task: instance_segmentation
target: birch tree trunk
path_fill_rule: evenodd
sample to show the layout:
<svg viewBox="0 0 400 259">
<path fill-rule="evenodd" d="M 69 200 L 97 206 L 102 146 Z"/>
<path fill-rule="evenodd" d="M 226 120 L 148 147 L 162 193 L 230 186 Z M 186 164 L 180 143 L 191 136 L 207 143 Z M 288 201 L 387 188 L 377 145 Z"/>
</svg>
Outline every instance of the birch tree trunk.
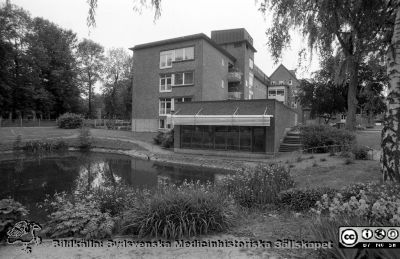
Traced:
<svg viewBox="0 0 400 259">
<path fill-rule="evenodd" d="M 399 129 L 400 113 L 399 111 L 400 107 L 400 8 L 398 7 L 396 11 L 396 16 L 393 35 L 390 47 L 387 54 L 387 72 L 389 77 L 388 102 L 388 109 L 385 115 L 384 126 L 382 133 L 382 140 L 381 144 L 382 148 L 381 165 L 384 180 L 388 180 L 400 182 L 400 152 L 399 147 L 400 127 Z"/>
</svg>

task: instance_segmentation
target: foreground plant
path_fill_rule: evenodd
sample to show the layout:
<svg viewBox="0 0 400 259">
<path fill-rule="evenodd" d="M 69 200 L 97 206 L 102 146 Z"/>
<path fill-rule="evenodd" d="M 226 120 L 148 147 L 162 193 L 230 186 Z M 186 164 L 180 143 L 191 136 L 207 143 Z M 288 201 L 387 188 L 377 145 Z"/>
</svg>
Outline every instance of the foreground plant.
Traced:
<svg viewBox="0 0 400 259">
<path fill-rule="evenodd" d="M 279 192 L 294 187 L 294 182 L 288 169 L 282 165 L 275 164 L 264 166 L 260 165 L 255 168 L 247 168 L 239 171 L 234 174 L 228 176 L 223 180 L 222 185 L 233 197 L 238 204 L 245 207 L 249 207 L 260 206 L 271 203 L 275 203 L 278 199 Z"/>
<path fill-rule="evenodd" d="M 182 186 L 170 185 L 162 185 L 155 193 L 142 195 L 135 205 L 130 210 L 126 211 L 123 224 L 126 233 L 130 233 L 142 237 L 151 237 L 171 239 L 186 237 L 196 236 L 213 232 L 221 232 L 226 230 L 233 225 L 236 210 L 233 199 L 227 196 L 210 184 L 202 185 L 198 183 L 190 183 L 184 182 Z"/>
</svg>

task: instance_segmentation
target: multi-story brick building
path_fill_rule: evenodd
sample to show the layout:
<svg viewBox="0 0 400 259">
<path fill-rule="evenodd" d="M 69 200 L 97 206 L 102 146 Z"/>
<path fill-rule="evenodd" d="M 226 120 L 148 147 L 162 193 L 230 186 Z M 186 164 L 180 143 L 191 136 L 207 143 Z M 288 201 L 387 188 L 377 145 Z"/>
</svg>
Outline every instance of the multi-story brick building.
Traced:
<svg viewBox="0 0 400 259">
<path fill-rule="evenodd" d="M 294 113 L 282 104 L 266 100 L 270 79 L 254 63 L 254 55 L 256 51 L 253 45 L 253 40 L 244 28 L 228 30 L 212 31 L 210 38 L 204 34 L 197 34 L 133 46 L 134 58 L 133 100 L 132 109 L 132 130 L 140 132 L 148 131 L 153 132 L 162 129 L 167 129 L 175 125 L 175 149 L 183 149 L 188 146 L 187 137 L 187 130 L 198 136 L 208 134 L 208 140 L 196 139 L 200 141 L 207 141 L 211 146 L 206 149 L 228 150 L 230 146 L 234 146 L 237 151 L 268 152 L 275 152 L 277 140 L 274 138 L 284 132 L 283 127 L 294 126 L 290 118 L 294 117 Z M 234 135 L 235 143 L 241 143 L 239 132 L 251 139 L 242 140 L 247 143 L 243 150 L 239 145 L 229 145 L 229 140 L 225 137 L 222 142 L 220 134 Z M 273 123 L 273 114 L 268 114 L 267 110 L 271 112 L 280 111 L 279 115 L 288 113 L 287 121 L 281 123 Z M 199 129 L 185 126 L 203 125 Z M 259 139 L 263 139 L 264 145 L 259 146 Z M 205 109 L 205 106 L 214 107 L 215 110 Z M 190 145 L 194 149 L 198 144 Z M 223 129 L 215 125 L 223 126 Z"/>
<path fill-rule="evenodd" d="M 298 119 L 300 123 L 304 123 L 306 118 L 303 118 L 303 109 L 299 103 L 297 98 L 300 85 L 300 81 L 296 78 L 296 71 L 287 69 L 282 63 L 274 72 L 270 75 L 271 85 L 268 89 L 268 99 L 275 99 L 279 101 L 296 110 L 298 114 Z"/>
<path fill-rule="evenodd" d="M 138 45 L 132 48 L 134 52 L 133 106 L 133 131 L 156 131 L 160 129 L 165 129 L 171 126 L 167 124 L 166 115 L 175 109 L 175 103 L 193 101 L 204 101 L 238 99 L 265 99 L 268 85 L 270 80 L 259 68 L 254 65 L 254 54 L 255 50 L 252 44 L 252 39 L 245 29 L 236 29 L 221 31 L 213 31 L 211 39 L 204 34 L 199 34 Z"/>
</svg>

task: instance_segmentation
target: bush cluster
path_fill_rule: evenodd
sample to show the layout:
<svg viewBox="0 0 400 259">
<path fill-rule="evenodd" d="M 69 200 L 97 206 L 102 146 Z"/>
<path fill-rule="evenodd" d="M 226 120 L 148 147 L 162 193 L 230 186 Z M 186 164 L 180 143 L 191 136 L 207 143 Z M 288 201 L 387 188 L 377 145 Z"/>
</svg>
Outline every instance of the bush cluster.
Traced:
<svg viewBox="0 0 400 259">
<path fill-rule="evenodd" d="M 236 211 L 233 199 L 211 184 L 185 183 L 181 186 L 171 185 L 162 185 L 156 190 L 138 190 L 122 185 L 102 187 L 91 190 L 76 191 L 71 195 L 63 194 L 56 194 L 51 198 L 45 201 L 44 206 L 50 214 L 50 219 L 44 231 L 52 237 L 63 237 L 68 236 L 90 238 L 103 238 L 108 237 L 113 233 L 121 232 L 133 234 L 142 237 L 177 238 L 206 234 L 212 232 L 224 231 L 233 224 Z"/>
<path fill-rule="evenodd" d="M 317 202 L 317 208 L 311 210 L 320 215 L 326 215 L 333 219 L 344 217 L 358 217 L 372 224 L 392 224 L 396 225 L 400 224 L 400 185 L 395 183 L 377 184 L 379 183 L 370 183 L 368 184 L 359 184 L 348 187 L 339 192 L 332 198 L 325 195 L 323 195 L 321 200 Z"/>
<path fill-rule="evenodd" d="M 188 183 L 184 182 L 182 186 L 168 185 L 162 185 L 153 195 L 145 195 L 138 199 L 136 204 L 131 209 L 127 211 L 122 225 L 126 232 L 142 237 L 151 237 L 173 239 L 223 231 L 229 228 L 233 223 L 235 215 L 234 201 L 228 196 L 224 195 L 211 184 L 203 185 L 196 183 Z"/>
<path fill-rule="evenodd" d="M 65 141 L 61 140 L 56 141 L 36 140 L 32 141 L 27 141 L 23 147 L 23 150 L 29 152 L 35 153 L 46 152 L 61 151 L 66 150 L 68 149 L 68 145 Z"/>
<path fill-rule="evenodd" d="M 46 202 L 50 203 L 51 209 L 53 211 L 50 215 L 50 219 L 47 223 L 43 232 L 49 234 L 52 238 L 59 237 L 83 237 L 87 239 L 94 238 L 103 238 L 110 237 L 113 232 L 115 224 L 115 219 L 107 212 L 101 212 L 98 203 L 94 202 L 91 195 L 88 195 L 84 198 L 75 201 L 70 199 L 65 193 L 58 194 L 56 193 L 53 200 Z"/>
<path fill-rule="evenodd" d="M 359 146 L 355 145 L 352 149 L 352 153 L 354 154 L 354 158 L 357 160 L 368 160 L 368 153 L 369 149 L 367 147 L 363 146 Z"/>
<path fill-rule="evenodd" d="M 254 169 L 243 169 L 238 171 L 234 174 L 228 176 L 223 180 L 222 184 L 226 190 L 230 193 L 239 205 L 246 207 L 260 206 L 271 203 L 275 203 L 277 201 L 279 192 L 294 187 L 294 182 L 288 170 L 285 166 L 276 164 L 265 166 L 258 166 Z"/>
<path fill-rule="evenodd" d="M 316 206 L 317 200 L 318 202 L 325 193 L 329 197 L 333 197 L 337 190 L 330 188 L 324 187 L 322 188 L 308 189 L 294 188 L 280 192 L 279 195 L 278 204 L 283 207 L 289 208 L 290 210 L 299 211 L 305 211 L 310 209 Z"/>
<path fill-rule="evenodd" d="M 167 132 L 159 131 L 156 136 L 153 140 L 156 145 L 159 145 L 165 148 L 169 148 L 173 147 L 174 143 L 174 131 L 173 129 Z"/>
<path fill-rule="evenodd" d="M 28 210 L 20 203 L 10 198 L 6 199 L 4 199 L 0 200 L 0 241 L 4 240 L 7 238 L 7 234 L 6 234 L 9 228 L 13 226 L 14 224 L 22 219 L 22 217 L 28 214 Z"/>
<path fill-rule="evenodd" d="M 65 113 L 58 118 L 57 123 L 59 128 L 68 129 L 74 129 L 82 127 L 84 120 L 84 119 L 81 115 L 72 113 Z"/>
<path fill-rule="evenodd" d="M 307 150 L 308 152 L 325 153 L 335 148 L 326 146 L 339 146 L 337 151 L 341 150 L 346 147 L 348 148 L 354 143 L 355 139 L 355 135 L 347 130 L 339 129 L 323 125 L 311 125 L 300 127 L 301 136 L 302 140 L 303 148 Z"/>
</svg>

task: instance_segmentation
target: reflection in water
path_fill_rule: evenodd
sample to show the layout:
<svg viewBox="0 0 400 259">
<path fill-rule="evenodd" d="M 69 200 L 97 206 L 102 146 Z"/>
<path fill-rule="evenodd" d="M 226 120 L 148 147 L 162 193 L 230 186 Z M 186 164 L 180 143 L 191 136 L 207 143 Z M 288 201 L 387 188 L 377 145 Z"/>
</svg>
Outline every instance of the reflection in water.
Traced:
<svg viewBox="0 0 400 259">
<path fill-rule="evenodd" d="M 70 152 L 65 154 L 51 155 L 43 157 L 34 157 L 18 156 L 11 160 L 3 161 L 0 162 L 0 181 L 2 184 L 0 191 L 0 199 L 11 197 L 25 205 L 30 212 L 29 219 L 34 220 L 43 221 L 45 218 L 45 212 L 37 208 L 36 204 L 43 201 L 47 195 L 52 195 L 56 192 L 64 192 L 71 193 L 78 189 L 81 190 L 89 190 L 95 188 L 110 187 L 114 187 L 120 184 L 126 184 L 138 188 L 156 188 L 159 180 L 162 179 L 177 184 L 181 184 L 184 180 L 205 182 L 213 180 L 228 172 L 192 167 L 183 167 L 157 163 L 146 160 L 135 159 L 126 156 L 110 154 Z"/>
</svg>

